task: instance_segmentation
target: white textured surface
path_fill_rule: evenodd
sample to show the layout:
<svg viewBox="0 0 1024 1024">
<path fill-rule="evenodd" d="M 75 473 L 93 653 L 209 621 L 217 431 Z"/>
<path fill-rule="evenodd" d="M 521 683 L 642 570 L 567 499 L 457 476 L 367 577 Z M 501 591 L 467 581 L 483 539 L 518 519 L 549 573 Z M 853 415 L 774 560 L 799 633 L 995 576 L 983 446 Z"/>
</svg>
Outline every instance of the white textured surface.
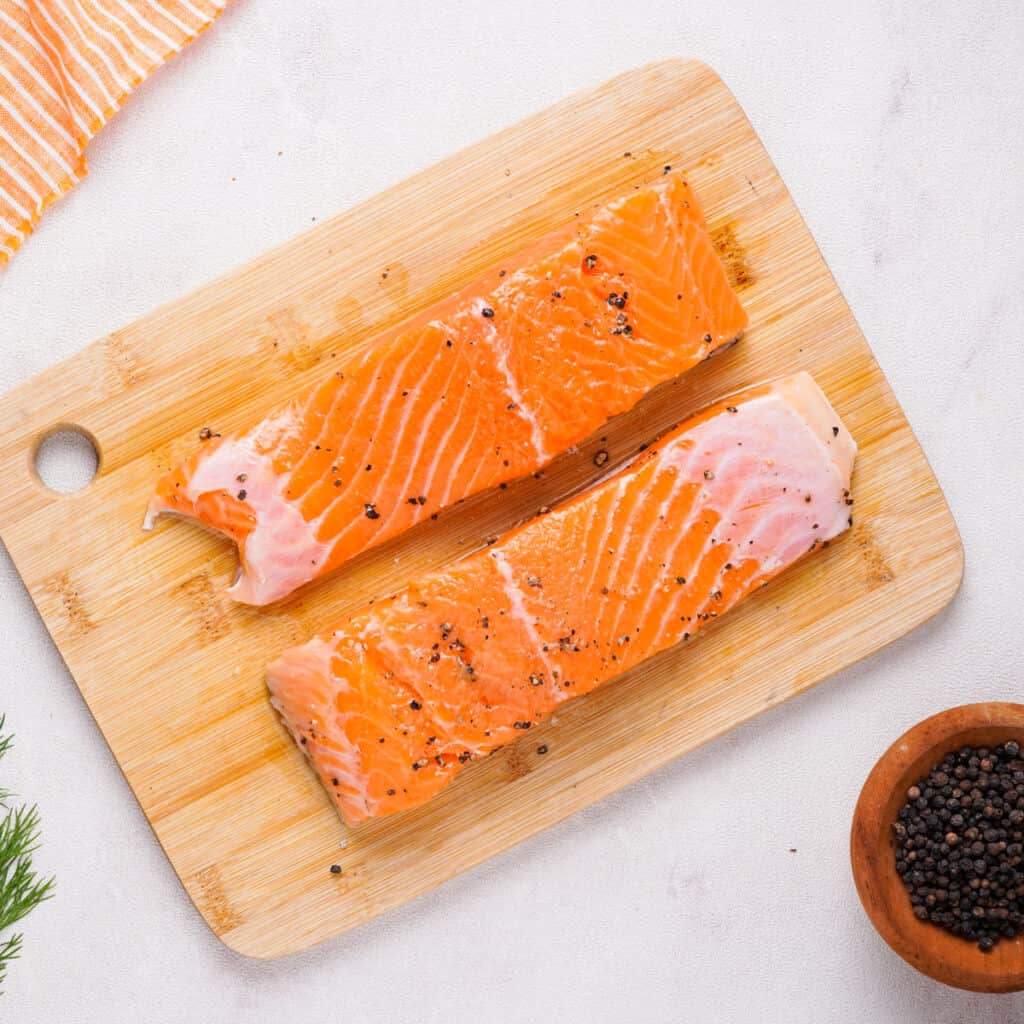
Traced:
<svg viewBox="0 0 1024 1024">
<path fill-rule="evenodd" d="M 860 912 L 845 850 L 850 814 L 863 777 L 893 736 L 932 711 L 969 700 L 1020 698 L 1024 688 L 1020 606 L 1024 344 L 1024 9 L 1018 0 L 810 0 L 618 4 L 603 0 L 521 0 L 517 4 L 239 0 L 215 29 L 146 85 L 90 148 L 91 176 L 52 210 L 0 280 L 0 386 L 13 385 L 96 337 L 462 146 L 576 89 L 660 56 L 697 55 L 717 68 L 749 114 L 809 223 L 941 479 L 965 537 L 968 573 L 960 597 L 937 620 L 856 668 L 392 915 L 304 955 L 268 964 L 244 960 L 218 944 L 189 905 L 6 558 L 0 566 L 0 704 L 19 740 L 2 767 L 3 781 L 41 805 L 46 836 L 38 862 L 58 874 L 58 896 L 26 922 L 26 947 L 0 999 L 2 1022 L 336 1022 L 504 1021 L 877 1024 L 994 1024 L 1024 1020 L 1024 998 L 960 994 L 922 978 L 887 951 Z"/>
</svg>

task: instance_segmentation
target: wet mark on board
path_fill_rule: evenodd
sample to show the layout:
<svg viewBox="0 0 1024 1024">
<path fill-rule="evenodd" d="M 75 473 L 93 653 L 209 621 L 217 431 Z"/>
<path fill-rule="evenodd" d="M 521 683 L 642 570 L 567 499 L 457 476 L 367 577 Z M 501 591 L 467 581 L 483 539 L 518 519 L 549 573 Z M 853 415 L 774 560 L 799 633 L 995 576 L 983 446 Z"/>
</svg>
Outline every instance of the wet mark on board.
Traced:
<svg viewBox="0 0 1024 1024">
<path fill-rule="evenodd" d="M 852 536 L 865 567 L 866 573 L 866 582 L 869 590 L 873 590 L 891 582 L 895 579 L 895 574 L 878 545 L 873 532 L 865 523 L 861 522 L 854 527 Z"/>
<path fill-rule="evenodd" d="M 511 780 L 521 779 L 531 773 L 534 767 L 530 762 L 527 752 L 517 744 L 513 744 L 506 748 L 505 761 L 506 773 Z"/>
<path fill-rule="evenodd" d="M 230 621 L 221 601 L 220 596 L 207 571 L 203 570 L 188 579 L 176 588 L 176 592 L 186 600 L 197 622 L 199 644 L 203 646 L 226 635 L 230 629 Z"/>
<path fill-rule="evenodd" d="M 264 336 L 264 343 L 282 358 L 289 368 L 300 372 L 311 368 L 321 361 L 323 354 L 311 337 L 309 325 L 302 321 L 290 307 L 269 314 L 266 320 L 271 332 Z"/>
<path fill-rule="evenodd" d="M 67 572 L 61 572 L 44 583 L 46 590 L 58 598 L 66 619 L 69 633 L 73 637 L 80 637 L 90 632 L 95 626 L 85 606 L 79 591 Z"/>
<path fill-rule="evenodd" d="M 403 306 L 409 297 L 409 286 L 410 278 L 408 270 L 399 262 L 393 262 L 382 268 L 378 281 L 379 285 L 387 298 L 396 306 Z"/>
<path fill-rule="evenodd" d="M 154 472 L 162 474 L 171 470 L 187 457 L 195 448 L 195 435 L 189 434 L 187 445 L 184 440 L 176 444 L 167 441 L 150 450 L 150 456 L 154 464 Z"/>
<path fill-rule="evenodd" d="M 335 302 L 334 313 L 338 327 L 347 333 L 363 330 L 367 326 L 361 302 L 354 296 L 348 295 L 340 298 Z"/>
<path fill-rule="evenodd" d="M 197 873 L 194 877 L 199 891 L 194 894 L 200 909 L 217 934 L 222 934 L 242 924 L 243 920 L 242 916 L 231 904 L 225 892 L 219 870 L 214 864 Z"/>
<path fill-rule="evenodd" d="M 756 284 L 757 278 L 751 268 L 746 250 L 739 242 L 733 224 L 726 224 L 712 232 L 712 241 L 722 260 L 731 284 L 738 291 Z"/>
<path fill-rule="evenodd" d="M 137 358 L 121 332 L 113 332 L 101 341 L 101 346 L 105 360 L 104 370 L 107 382 L 112 390 L 125 390 L 137 384 L 142 378 L 142 372 Z"/>
</svg>

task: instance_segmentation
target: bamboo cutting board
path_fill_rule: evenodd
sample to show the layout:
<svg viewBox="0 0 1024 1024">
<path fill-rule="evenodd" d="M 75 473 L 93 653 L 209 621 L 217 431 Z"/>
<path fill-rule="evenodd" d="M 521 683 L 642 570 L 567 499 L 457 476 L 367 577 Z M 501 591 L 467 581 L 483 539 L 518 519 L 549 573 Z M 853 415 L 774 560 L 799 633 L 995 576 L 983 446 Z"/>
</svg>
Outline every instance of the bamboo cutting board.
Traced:
<svg viewBox="0 0 1024 1024">
<path fill-rule="evenodd" d="M 302 949 L 413 897 L 812 685 L 910 630 L 947 604 L 959 584 L 963 559 L 957 531 L 927 462 L 787 191 L 739 106 L 714 72 L 697 62 L 671 61 L 633 71 L 561 103 L 438 164 L 229 275 L 98 341 L 0 400 L 0 532 L 50 632 L 188 893 L 215 933 L 239 952 L 264 958 Z M 861 446 L 855 479 L 856 527 L 841 539 L 756 595 L 688 648 L 671 650 L 565 710 L 523 739 L 469 770 L 427 807 L 347 831 L 267 703 L 262 671 L 267 660 L 373 597 L 391 592 L 410 576 L 454 558 L 592 481 L 597 447 L 621 462 L 692 409 L 739 386 L 802 368 L 812 371 Z M 139 528 L 154 477 L 194 448 L 200 428 L 237 429 L 526 243 L 587 207 L 662 173 L 665 164 L 687 171 L 752 322 L 742 343 L 658 392 L 537 478 L 470 500 L 268 610 L 234 606 L 222 593 L 235 568 L 231 545 L 185 524 L 167 522 L 150 535 Z M 69 424 L 89 434 L 101 456 L 98 475 L 87 488 L 69 496 L 47 491 L 33 471 L 33 452 L 46 433 Z"/>
</svg>

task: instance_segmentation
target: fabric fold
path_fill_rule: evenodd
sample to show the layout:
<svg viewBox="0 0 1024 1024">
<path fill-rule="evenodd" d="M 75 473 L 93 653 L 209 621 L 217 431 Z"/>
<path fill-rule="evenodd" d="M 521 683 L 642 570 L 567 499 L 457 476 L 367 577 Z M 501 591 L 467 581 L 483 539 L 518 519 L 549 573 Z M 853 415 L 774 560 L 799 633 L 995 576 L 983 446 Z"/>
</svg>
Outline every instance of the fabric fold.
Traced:
<svg viewBox="0 0 1024 1024">
<path fill-rule="evenodd" d="M 74 186 L 86 173 L 85 147 L 123 104 L 131 91 L 159 66 L 183 48 L 218 17 L 228 0 L 0 0 L 0 269 L 29 235 L 47 206 Z"/>
</svg>

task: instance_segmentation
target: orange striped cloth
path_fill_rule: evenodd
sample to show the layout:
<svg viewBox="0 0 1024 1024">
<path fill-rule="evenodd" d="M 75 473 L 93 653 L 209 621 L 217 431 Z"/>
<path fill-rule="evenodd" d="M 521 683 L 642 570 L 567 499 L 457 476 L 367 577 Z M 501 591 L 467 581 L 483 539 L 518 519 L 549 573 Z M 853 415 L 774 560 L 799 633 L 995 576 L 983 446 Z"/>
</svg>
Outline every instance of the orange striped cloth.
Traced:
<svg viewBox="0 0 1024 1024">
<path fill-rule="evenodd" d="M 4 266 L 31 230 L 48 204 L 66 192 L 86 173 L 85 145 L 121 106 L 133 87 L 214 21 L 228 0 L 0 0 L 0 267 Z"/>
</svg>

